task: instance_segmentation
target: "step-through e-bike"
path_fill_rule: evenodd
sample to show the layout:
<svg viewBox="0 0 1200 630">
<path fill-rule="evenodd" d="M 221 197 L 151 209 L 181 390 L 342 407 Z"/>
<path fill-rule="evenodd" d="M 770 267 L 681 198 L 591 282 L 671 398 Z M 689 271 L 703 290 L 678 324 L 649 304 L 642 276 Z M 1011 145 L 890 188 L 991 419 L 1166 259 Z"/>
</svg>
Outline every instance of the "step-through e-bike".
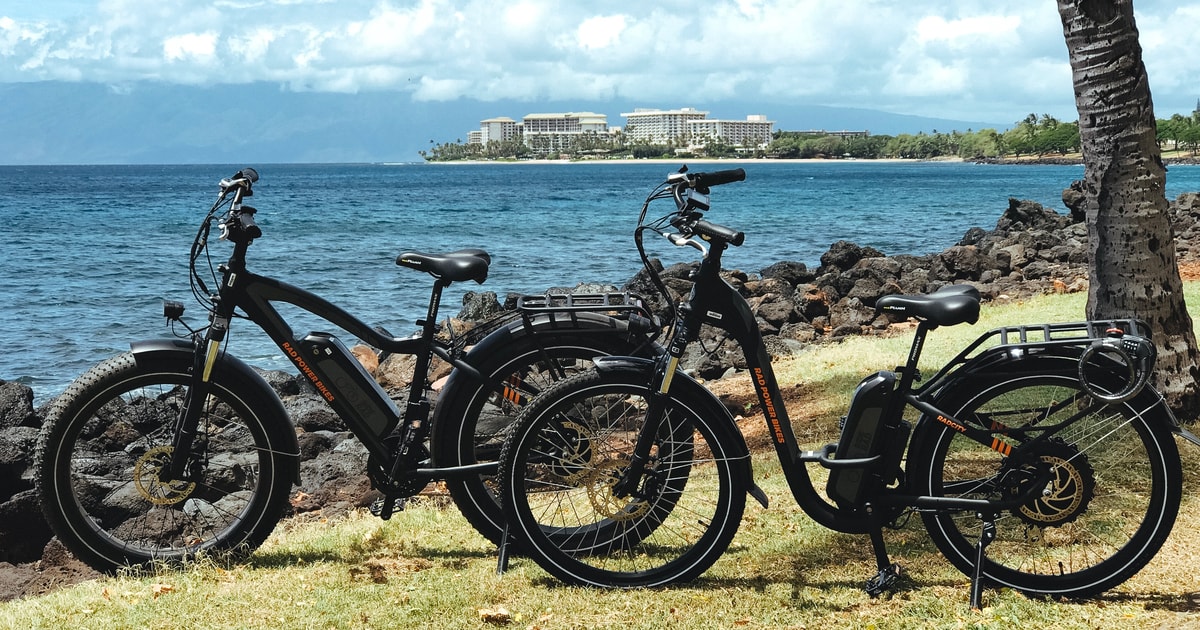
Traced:
<svg viewBox="0 0 1200 630">
<path fill-rule="evenodd" d="M 280 399 L 260 374 L 225 350 L 231 324 L 241 318 L 263 329 L 370 452 L 366 475 L 383 497 L 372 509 L 383 519 L 434 479 L 444 479 L 458 507 L 475 528 L 494 542 L 500 541 L 501 515 L 492 480 L 502 439 L 521 405 L 550 383 L 589 365 L 594 356 L 632 353 L 650 356 L 662 350 L 654 341 L 659 329 L 639 299 L 626 295 L 528 296 L 517 311 L 466 334 L 445 339 L 437 319 L 442 290 L 454 282 L 485 281 L 491 258 L 479 248 L 440 254 L 408 252 L 397 257 L 397 265 L 431 274 L 435 279 L 426 315 L 413 337 L 395 337 L 380 327 L 369 326 L 337 306 L 305 290 L 247 270 L 246 251 L 262 234 L 252 207 L 244 203 L 259 175 L 251 168 L 221 181 L 218 198 L 202 221 L 191 250 L 190 271 L 193 295 L 208 312 L 208 325 L 194 331 L 182 320 L 183 304 L 167 302 L 164 311 L 178 337 L 133 342 L 130 351 L 100 363 L 80 376 L 53 404 L 37 444 L 36 482 L 40 503 L 55 533 L 78 557 L 100 570 L 187 559 L 200 552 L 245 554 L 260 545 L 287 509 L 290 489 L 299 479 L 299 440 Z M 333 333 L 293 331 L 276 306 L 299 307 L 384 353 L 414 355 L 413 377 L 406 397 L 390 398 Z M 430 365 L 436 357 L 454 366 L 431 411 Z M 214 222 L 234 251 L 217 269 L 207 251 Z"/>
<path fill-rule="evenodd" d="M 750 452 L 729 411 L 709 391 L 678 369 L 680 358 L 704 325 L 719 327 L 740 344 L 773 443 L 795 500 L 817 523 L 840 532 L 870 534 L 879 572 L 865 583 L 872 596 L 885 591 L 900 574 L 886 551 L 883 528 L 900 526 L 917 512 L 938 549 L 971 579 L 971 605 L 978 608 L 983 585 L 1006 586 L 1028 594 L 1081 597 L 1104 591 L 1134 575 L 1158 551 L 1173 526 L 1181 498 L 1181 466 L 1174 435 L 1196 439 L 1179 425 L 1160 394 L 1147 384 L 1156 355 L 1147 325 L 1135 319 L 1002 327 L 985 333 L 921 385 L 918 363 L 927 334 L 940 327 L 977 321 L 980 293 L 968 285 L 950 285 L 927 295 L 889 295 L 878 298 L 874 308 L 897 321 L 917 320 L 911 351 L 903 366 L 866 377 L 855 390 L 838 442 L 810 452 L 799 448 L 751 306 L 720 274 L 723 251 L 744 241 L 742 232 L 704 220 L 711 187 L 744 179 L 743 170 L 676 174 L 654 190 L 644 204 L 634 240 L 658 289 L 668 295 L 643 249 L 642 233 L 654 232 L 704 253 L 690 295 L 679 304 L 665 354 L 657 358 L 611 357 L 597 359 L 593 369 L 557 383 L 523 410 L 500 455 L 501 498 L 511 537 L 550 574 L 574 584 L 627 587 L 660 585 L 694 578 L 711 566 L 729 545 L 741 519 L 748 494 L 767 504 L 752 478 Z M 676 207 L 657 221 L 646 222 L 648 206 L 656 199 L 673 199 Z M 828 481 L 818 488 L 808 467 L 826 468 Z M 914 423 L 904 418 L 907 409 L 919 416 Z"/>
</svg>

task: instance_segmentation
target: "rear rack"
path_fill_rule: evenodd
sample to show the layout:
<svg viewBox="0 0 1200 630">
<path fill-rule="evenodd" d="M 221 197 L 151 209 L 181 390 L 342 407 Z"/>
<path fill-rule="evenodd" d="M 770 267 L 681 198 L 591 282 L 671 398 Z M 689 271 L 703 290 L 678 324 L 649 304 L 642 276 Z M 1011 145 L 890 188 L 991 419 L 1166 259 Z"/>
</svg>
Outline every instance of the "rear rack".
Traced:
<svg viewBox="0 0 1200 630">
<path fill-rule="evenodd" d="M 456 354 L 477 343 L 489 334 L 521 318 L 527 327 L 532 325 L 531 318 L 536 315 L 546 313 L 567 315 L 562 319 L 555 317 L 550 319 L 551 327 L 574 327 L 577 313 L 583 312 L 600 313 L 621 319 L 642 318 L 652 323 L 656 321 L 653 314 L 641 296 L 627 292 L 587 293 L 549 293 L 534 295 L 522 295 L 517 298 L 515 310 L 507 310 L 454 337 L 452 345 Z"/>
<path fill-rule="evenodd" d="M 646 318 L 652 318 L 652 314 L 642 297 L 629 291 L 621 292 L 587 293 L 547 293 L 539 295 L 526 295 L 518 297 L 516 310 L 533 313 L 548 312 L 570 312 L 574 311 L 609 312 L 614 314 L 634 312 Z"/>
<path fill-rule="evenodd" d="M 1136 319 L 1116 319 L 1112 320 L 1098 320 L 1064 323 L 1055 323 L 1001 327 L 986 332 L 956 357 L 955 361 L 964 358 L 982 346 L 1031 347 L 1080 346 L 1089 344 L 1093 340 L 1110 336 L 1110 331 L 1118 331 L 1122 334 L 1133 334 L 1148 338 L 1152 334 L 1149 326 L 1146 322 Z M 998 340 L 993 345 L 988 342 L 993 339 Z"/>
<path fill-rule="evenodd" d="M 1152 333 L 1148 324 L 1140 319 L 1123 319 L 1099 320 L 999 327 L 984 333 L 940 369 L 921 389 L 938 388 L 956 370 L 969 362 L 988 353 L 1001 353 L 1011 350 L 1046 350 L 1060 348 L 1076 348 L 1081 355 L 1094 341 L 1111 337 L 1114 331 L 1119 331 L 1121 335 L 1135 335 L 1149 339 Z"/>
</svg>

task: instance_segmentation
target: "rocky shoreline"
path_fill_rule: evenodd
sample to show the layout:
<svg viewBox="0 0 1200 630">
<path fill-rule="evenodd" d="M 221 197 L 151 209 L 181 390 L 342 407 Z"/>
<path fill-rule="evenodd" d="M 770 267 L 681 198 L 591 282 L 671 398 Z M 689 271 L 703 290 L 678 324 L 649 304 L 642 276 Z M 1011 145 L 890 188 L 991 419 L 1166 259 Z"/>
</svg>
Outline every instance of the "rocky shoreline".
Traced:
<svg viewBox="0 0 1200 630">
<path fill-rule="evenodd" d="M 971 228 L 959 242 L 936 254 L 887 256 L 883 252 L 842 240 L 832 245 L 814 270 L 799 262 L 780 262 L 754 273 L 728 269 L 723 275 L 746 296 L 756 314 L 770 353 L 784 358 L 810 345 L 854 335 L 882 333 L 893 322 L 874 313 L 874 302 L 882 295 L 897 293 L 927 293 L 949 283 L 970 283 L 979 288 L 986 301 L 1003 301 L 1037 294 L 1078 292 L 1087 289 L 1087 232 L 1080 209 L 1083 197 L 1077 186 L 1064 191 L 1064 203 L 1070 212 L 1063 215 L 1034 202 L 1011 199 L 993 229 Z M 48 403 L 34 409 L 32 390 L 18 383 L 0 381 L 0 600 L 37 593 L 99 575 L 72 558 L 51 536 L 39 510 L 33 486 L 32 454 Z M 282 371 L 265 374 L 280 395 L 298 433 L 302 455 L 301 482 L 291 501 L 294 513 L 312 512 L 337 513 L 367 505 L 378 496 L 364 475 L 367 453 L 305 380 Z M 1170 203 L 1181 264 L 1200 261 L 1200 193 L 1186 193 Z M 707 331 L 706 348 L 720 347 L 711 355 L 696 352 L 686 357 L 684 369 L 708 379 L 720 378 L 744 365 L 740 350 L 732 344 L 719 344 L 715 331 Z M 503 307 L 494 292 L 468 294 L 459 319 L 480 320 Z M 687 293 L 692 265 L 680 264 L 662 270 L 663 281 L 677 297 Z M 395 358 L 372 368 L 386 388 L 402 389 L 404 366 Z M 620 288 L 587 286 L 584 290 L 626 289 L 648 297 L 656 295 L 644 271 Z M 665 304 L 657 303 L 656 312 L 666 312 Z"/>
</svg>

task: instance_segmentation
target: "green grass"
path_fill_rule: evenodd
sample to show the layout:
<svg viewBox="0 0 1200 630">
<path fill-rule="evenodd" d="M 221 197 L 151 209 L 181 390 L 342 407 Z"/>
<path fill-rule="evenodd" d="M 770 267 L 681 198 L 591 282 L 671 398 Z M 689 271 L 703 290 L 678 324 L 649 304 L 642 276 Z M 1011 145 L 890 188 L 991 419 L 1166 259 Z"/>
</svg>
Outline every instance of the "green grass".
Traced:
<svg viewBox="0 0 1200 630">
<path fill-rule="evenodd" d="M 1063 602 L 1030 599 L 1010 591 L 985 591 L 983 611 L 968 609 L 968 580 L 938 555 L 915 517 L 902 530 L 886 532 L 890 554 L 907 569 L 899 590 L 878 600 L 868 597 L 860 587 L 875 570 L 868 537 L 836 534 L 815 524 L 794 504 L 772 453 L 755 455 L 756 480 L 773 502 L 766 511 L 751 501 L 730 551 L 696 582 L 671 588 L 622 591 L 573 588 L 555 582 L 530 561 L 514 557 L 507 573 L 497 576 L 495 550 L 442 500 L 418 501 L 386 523 L 361 512 L 328 521 L 311 516 L 282 523 L 264 546 L 246 561 L 232 566 L 201 560 L 183 569 L 91 581 L 38 597 L 0 604 L 0 627 L 7 628 L 484 628 L 1013 628 L 1200 627 L 1199 577 L 1200 539 L 1193 524 L 1200 523 L 1200 501 L 1186 497 L 1176 528 L 1163 551 L 1134 579 L 1093 602 Z M 805 409 L 789 409 L 814 441 L 832 435 L 854 385 L 864 374 L 901 363 L 908 352 L 908 336 L 881 339 L 857 338 L 818 348 L 778 366 L 781 383 L 798 383 Z M 1082 295 L 1042 297 L 1006 306 L 986 306 L 981 324 L 936 330 L 927 349 L 930 371 L 987 328 L 1005 323 L 1082 320 Z M 1200 450 L 1185 445 L 1185 497 L 1199 489 Z"/>
</svg>

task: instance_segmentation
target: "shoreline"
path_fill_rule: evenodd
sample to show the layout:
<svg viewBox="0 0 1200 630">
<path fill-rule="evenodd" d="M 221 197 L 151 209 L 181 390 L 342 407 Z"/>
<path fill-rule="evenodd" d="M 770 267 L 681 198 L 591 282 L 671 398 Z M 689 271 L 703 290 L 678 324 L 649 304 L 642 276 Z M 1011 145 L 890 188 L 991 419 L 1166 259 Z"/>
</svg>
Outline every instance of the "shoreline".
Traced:
<svg viewBox="0 0 1200 630">
<path fill-rule="evenodd" d="M 653 163 L 676 164 L 761 164 L 794 163 L 814 164 L 865 163 L 891 164 L 898 163 L 970 163 L 980 165 L 1025 165 L 1084 166 L 1082 155 L 1074 154 L 1068 156 L 967 159 L 959 157 L 942 157 L 930 159 L 904 158 L 732 158 L 641 158 L 585 159 L 473 160 L 423 161 L 422 164 L 439 165 L 456 165 L 525 164 L 543 165 L 566 164 L 630 164 Z M 1174 155 L 1162 158 L 1165 165 L 1200 165 L 1200 157 Z"/>
<path fill-rule="evenodd" d="M 574 164 L 650 164 L 654 163 L 669 164 L 687 163 L 692 164 L 761 164 L 784 163 L 900 163 L 945 162 L 960 163 L 966 161 L 961 158 L 954 158 L 931 160 L 900 158 L 863 159 L 807 158 L 783 159 L 767 158 L 619 158 L 615 159 L 552 159 L 506 160 L 473 160 L 427 161 L 422 163 L 433 165 L 474 165 L 533 164 L 537 165 Z"/>
</svg>

